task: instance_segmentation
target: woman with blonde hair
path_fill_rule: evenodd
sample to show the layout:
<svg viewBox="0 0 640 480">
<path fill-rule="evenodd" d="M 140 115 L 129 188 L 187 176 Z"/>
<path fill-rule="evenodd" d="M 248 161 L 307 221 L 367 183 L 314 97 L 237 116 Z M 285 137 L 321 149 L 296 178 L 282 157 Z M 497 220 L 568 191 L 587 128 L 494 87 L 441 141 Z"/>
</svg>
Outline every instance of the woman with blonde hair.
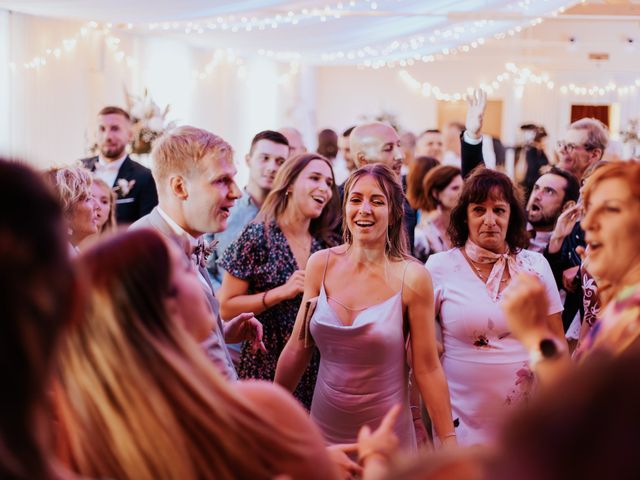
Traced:
<svg viewBox="0 0 640 480">
<path fill-rule="evenodd" d="M 115 230 L 116 226 L 115 206 L 116 204 L 116 195 L 106 182 L 100 178 L 94 177 L 91 189 L 93 195 L 98 205 L 97 215 L 98 229 L 98 233 L 101 234 Z"/>
<path fill-rule="evenodd" d="M 81 256 L 79 262 L 90 284 L 83 321 L 74 326 L 62 343 L 54 399 L 59 426 L 60 453 L 73 470 L 86 477 L 146 480 L 162 478 L 183 480 L 211 478 L 223 479 L 244 478 L 266 479 L 281 475 L 297 478 L 335 478 L 335 471 L 326 453 L 319 435 L 303 411 L 288 394 L 273 385 L 259 382 L 229 384 L 216 370 L 196 343 L 207 334 L 213 321 L 192 264 L 178 247 L 165 241 L 155 232 L 143 229 L 127 232 L 95 245 Z"/>
<path fill-rule="evenodd" d="M 220 263 L 225 272 L 218 295 L 221 303 L 221 316 L 231 318 L 243 312 L 253 312 L 264 327 L 263 341 L 268 351 L 253 353 L 248 343 L 243 346 L 238 373 L 241 378 L 256 378 L 273 381 L 279 355 L 290 336 L 302 297 L 307 262 L 311 254 L 335 244 L 333 232 L 338 208 L 338 195 L 331 163 L 320 154 L 310 153 L 288 158 L 279 169 L 272 188 L 256 218 L 226 250 Z M 293 395 L 310 408 L 318 365 L 316 356 Z"/>
<path fill-rule="evenodd" d="M 81 167 L 60 167 L 51 169 L 45 172 L 44 178 L 54 190 L 63 206 L 63 210 L 67 225 L 68 237 L 72 254 L 77 252 L 79 244 L 88 237 L 98 232 L 97 219 L 98 205 L 91 192 L 92 177 L 89 171 Z"/>
</svg>

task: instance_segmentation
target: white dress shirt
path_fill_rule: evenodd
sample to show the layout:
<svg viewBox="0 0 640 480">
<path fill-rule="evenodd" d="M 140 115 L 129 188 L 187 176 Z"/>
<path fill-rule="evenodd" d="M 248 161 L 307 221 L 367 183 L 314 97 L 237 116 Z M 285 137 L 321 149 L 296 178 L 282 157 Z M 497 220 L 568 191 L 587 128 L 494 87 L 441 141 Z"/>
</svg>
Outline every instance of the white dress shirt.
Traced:
<svg viewBox="0 0 640 480">
<path fill-rule="evenodd" d="M 118 172 L 126 158 L 127 154 L 126 153 L 119 159 L 114 161 L 108 162 L 101 157 L 103 156 L 99 156 L 97 161 L 95 165 L 95 170 L 94 175 L 102 180 L 110 186 L 114 188 L 117 178 Z"/>
<path fill-rule="evenodd" d="M 176 235 L 181 238 L 185 238 L 189 241 L 190 250 L 193 250 L 198 244 L 202 236 L 197 238 L 194 237 L 177 224 L 171 217 L 158 206 L 158 212 L 161 216 L 171 228 Z M 199 265 L 196 264 L 192 255 L 191 260 L 194 264 L 198 273 L 198 277 L 201 282 L 207 289 L 211 289 L 211 285 L 207 279 L 203 277 L 202 273 L 200 271 Z"/>
</svg>

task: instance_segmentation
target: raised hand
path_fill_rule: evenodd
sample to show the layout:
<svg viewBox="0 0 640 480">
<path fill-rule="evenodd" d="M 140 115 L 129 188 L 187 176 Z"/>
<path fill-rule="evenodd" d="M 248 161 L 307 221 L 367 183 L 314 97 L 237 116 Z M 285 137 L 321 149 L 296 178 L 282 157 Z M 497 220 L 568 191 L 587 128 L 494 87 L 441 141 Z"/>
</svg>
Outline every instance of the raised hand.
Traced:
<svg viewBox="0 0 640 480">
<path fill-rule="evenodd" d="M 576 223 L 580 218 L 582 214 L 582 205 L 578 203 L 567 209 L 559 216 L 557 221 L 549 243 L 549 253 L 556 253 L 560 250 L 563 241 L 571 232 Z"/>
<path fill-rule="evenodd" d="M 472 94 L 466 96 L 467 106 L 466 122 L 465 125 L 467 134 L 474 139 L 480 138 L 480 134 L 482 127 L 484 114 L 486 109 L 486 92 L 479 88 L 474 90 Z"/>
<path fill-rule="evenodd" d="M 393 427 L 397 421 L 400 411 L 400 405 L 396 405 L 387 412 L 380 425 L 375 431 L 371 431 L 370 427 L 366 425 L 361 428 L 358 434 L 358 457 L 362 463 L 367 457 L 377 456 L 383 459 L 388 459 L 397 450 L 399 442 L 398 438 L 393 431 Z"/>
</svg>

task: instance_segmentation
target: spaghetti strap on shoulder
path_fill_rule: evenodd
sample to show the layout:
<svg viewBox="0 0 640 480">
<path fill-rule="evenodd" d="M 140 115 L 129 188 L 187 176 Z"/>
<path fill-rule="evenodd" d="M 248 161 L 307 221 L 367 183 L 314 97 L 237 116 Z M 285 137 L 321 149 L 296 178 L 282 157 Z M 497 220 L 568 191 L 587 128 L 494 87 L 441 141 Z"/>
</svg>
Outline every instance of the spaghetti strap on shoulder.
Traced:
<svg viewBox="0 0 640 480">
<path fill-rule="evenodd" d="M 322 278 L 321 285 L 324 286 L 325 278 L 328 265 L 329 258 L 331 254 L 331 248 L 328 248 L 327 251 L 324 269 Z"/>
<path fill-rule="evenodd" d="M 401 297 L 404 289 L 404 288 L 406 272 L 410 263 L 410 260 L 407 260 L 406 259 L 405 264 L 402 277 L 402 281 L 401 286 L 400 293 Z"/>
</svg>

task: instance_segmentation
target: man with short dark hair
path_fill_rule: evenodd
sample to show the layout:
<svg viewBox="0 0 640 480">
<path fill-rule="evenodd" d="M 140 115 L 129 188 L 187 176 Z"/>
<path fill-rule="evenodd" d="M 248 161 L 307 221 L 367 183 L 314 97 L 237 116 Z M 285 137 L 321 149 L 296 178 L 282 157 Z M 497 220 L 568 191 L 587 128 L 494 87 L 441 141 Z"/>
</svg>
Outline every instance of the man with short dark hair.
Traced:
<svg viewBox="0 0 640 480">
<path fill-rule="evenodd" d="M 558 218 L 563 211 L 574 206 L 579 198 L 579 183 L 576 177 L 571 173 L 553 166 L 540 176 L 534 184 L 526 209 L 529 230 L 532 234 L 529 249 L 538 252 L 543 252 L 549 243 Z"/>
<path fill-rule="evenodd" d="M 239 235 L 247 224 L 255 218 L 269 192 L 271 191 L 277 172 L 289 155 L 290 149 L 287 138 L 281 132 L 266 130 L 255 135 L 251 142 L 250 148 L 245 158 L 249 171 L 249 177 L 248 182 L 241 196 L 230 211 L 226 229 L 214 236 L 217 243 L 213 256 L 208 265 L 215 287 L 219 288 L 222 281 L 223 270 L 216 265 L 215 261 L 220 258 L 226 249 Z"/>
<path fill-rule="evenodd" d="M 440 130 L 436 129 L 428 129 L 420 134 L 416 141 L 415 152 L 415 157 L 425 156 L 435 158 L 441 163 L 443 159 L 443 136 Z"/>
<path fill-rule="evenodd" d="M 127 153 L 126 148 L 133 138 L 131 122 L 129 114 L 121 108 L 113 106 L 106 106 L 98 114 L 98 127 L 96 137 L 99 152 L 98 156 L 81 160 L 83 166 L 89 169 L 96 177 L 100 178 L 112 187 L 117 196 L 116 203 L 116 219 L 119 224 L 129 224 L 149 213 L 158 202 L 156 187 L 153 178 L 149 169 L 131 159 Z"/>
</svg>

